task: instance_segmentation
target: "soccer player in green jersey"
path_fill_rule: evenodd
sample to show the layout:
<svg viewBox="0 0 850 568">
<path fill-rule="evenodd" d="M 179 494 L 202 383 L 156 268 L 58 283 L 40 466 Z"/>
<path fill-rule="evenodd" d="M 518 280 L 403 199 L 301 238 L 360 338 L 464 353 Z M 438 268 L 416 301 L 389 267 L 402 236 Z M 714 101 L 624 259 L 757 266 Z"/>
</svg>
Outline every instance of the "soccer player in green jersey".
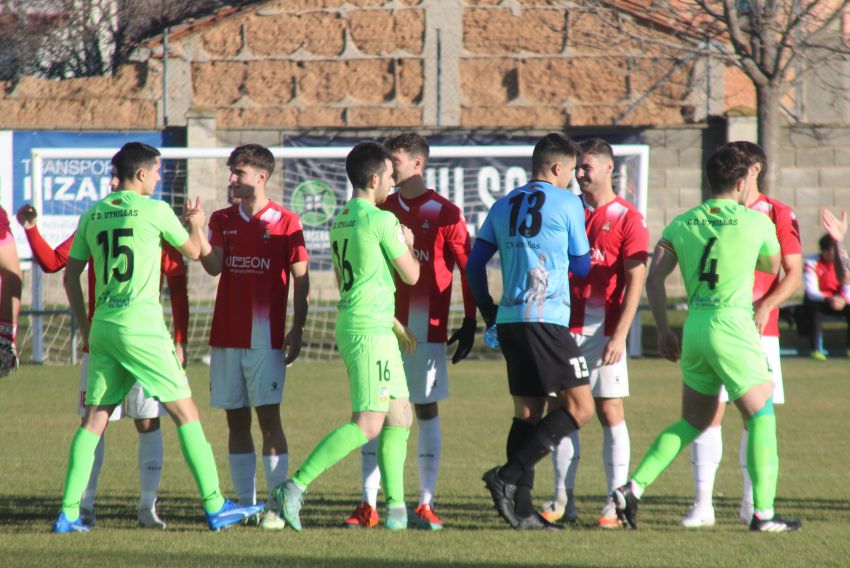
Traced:
<svg viewBox="0 0 850 568">
<path fill-rule="evenodd" d="M 755 512 L 750 524 L 751 531 L 778 532 L 799 530 L 801 521 L 783 519 L 774 513 L 773 508 L 778 472 L 776 425 L 772 396 L 772 377 L 753 317 L 752 296 L 755 268 L 775 275 L 782 260 L 773 222 L 765 215 L 742 205 L 756 189 L 758 170 L 742 149 L 728 144 L 713 154 L 706 163 L 706 174 L 712 194 L 707 201 L 679 216 L 666 228 L 655 250 L 647 282 L 647 294 L 656 324 L 659 350 L 662 356 L 674 362 L 680 359 L 683 377 L 682 418 L 662 431 L 644 457 L 630 481 L 613 492 L 618 515 L 625 526 L 636 529 L 639 500 L 645 490 L 689 443 L 708 427 L 717 409 L 720 386 L 724 386 L 748 425 L 748 469 L 753 482 Z M 681 353 L 678 340 L 667 321 L 665 280 L 679 264 L 689 300 L 689 311 L 684 327 Z"/>
<path fill-rule="evenodd" d="M 163 319 L 159 291 L 162 238 L 192 259 L 198 259 L 202 247 L 210 248 L 204 231 L 205 215 L 198 199 L 188 203 L 186 213 L 191 233 L 184 229 L 168 204 L 150 198 L 159 180 L 160 159 L 158 150 L 142 143 L 132 142 L 121 148 L 115 160 L 120 186 L 81 216 L 64 275 L 64 285 L 83 339 L 89 346 L 89 368 L 85 416 L 72 441 L 61 512 L 53 527 L 55 533 L 88 532 L 89 527 L 80 520 L 80 499 L 89 479 L 96 447 L 112 412 L 138 380 L 147 396 L 159 399 L 176 424 L 181 448 L 201 494 L 209 528 L 217 530 L 260 512 L 263 506 L 238 507 L 221 496 L 214 458 L 202 429 L 197 408 Z M 96 274 L 96 305 L 92 322 L 88 321 L 80 278 L 91 256 Z"/>
<path fill-rule="evenodd" d="M 409 346 L 412 340 L 394 318 L 395 298 L 394 269 L 405 284 L 414 285 L 419 277 L 419 265 L 412 253 L 413 235 L 391 212 L 378 209 L 394 184 L 391 154 L 383 145 L 375 142 L 362 142 L 354 146 L 346 160 L 346 171 L 355 193 L 334 221 L 330 231 L 330 243 L 340 294 L 335 334 L 337 343 L 348 373 L 352 405 L 351 420 L 322 439 L 291 479 L 276 487 L 272 493 L 287 523 L 297 531 L 301 530 L 300 512 L 304 493 L 316 478 L 351 452 L 378 436 L 378 463 L 388 508 L 386 527 L 395 530 L 407 529 L 407 511 L 404 503 L 403 472 L 412 415 L 399 345 Z"/>
</svg>

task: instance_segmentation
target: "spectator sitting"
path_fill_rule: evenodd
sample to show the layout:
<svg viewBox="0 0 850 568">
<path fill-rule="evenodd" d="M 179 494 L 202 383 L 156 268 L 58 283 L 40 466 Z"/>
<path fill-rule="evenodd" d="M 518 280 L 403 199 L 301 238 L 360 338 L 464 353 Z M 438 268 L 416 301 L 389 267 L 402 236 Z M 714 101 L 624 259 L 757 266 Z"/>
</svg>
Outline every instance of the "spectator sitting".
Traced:
<svg viewBox="0 0 850 568">
<path fill-rule="evenodd" d="M 824 315 L 843 316 L 848 324 L 846 342 L 847 354 L 850 358 L 850 302 L 850 285 L 842 283 L 835 266 L 836 250 L 836 243 L 828 233 L 819 239 L 820 255 L 815 259 L 810 259 L 805 261 L 804 276 L 805 297 L 804 305 L 811 320 L 811 330 L 809 337 L 811 358 L 818 360 L 826 360 L 826 353 L 823 346 L 822 323 Z"/>
</svg>

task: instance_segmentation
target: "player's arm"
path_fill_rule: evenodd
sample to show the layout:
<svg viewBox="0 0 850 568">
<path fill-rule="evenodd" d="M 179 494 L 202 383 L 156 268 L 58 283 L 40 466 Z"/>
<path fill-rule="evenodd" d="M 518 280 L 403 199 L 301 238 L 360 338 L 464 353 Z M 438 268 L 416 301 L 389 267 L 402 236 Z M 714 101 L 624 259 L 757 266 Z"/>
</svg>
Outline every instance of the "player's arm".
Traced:
<svg viewBox="0 0 850 568">
<path fill-rule="evenodd" d="M 845 286 L 850 285 L 850 259 L 843 243 L 847 228 L 847 211 L 842 211 L 840 220 L 833 215 L 829 210 L 825 209 L 822 212 L 822 223 L 825 229 L 828 233 L 832 237 L 836 244 L 835 265 L 836 273 L 840 282 Z"/>
<path fill-rule="evenodd" d="M 409 228 L 402 225 L 401 230 L 403 235 L 404 241 L 407 246 L 407 250 L 399 256 L 391 260 L 392 265 L 404 284 L 413 285 L 418 281 L 420 273 L 420 267 L 419 263 L 414 256 L 412 251 L 413 247 L 413 235 Z"/>
<path fill-rule="evenodd" d="M 603 365 L 609 365 L 620 361 L 625 353 L 626 349 L 626 339 L 633 320 L 637 312 L 644 285 L 644 280 L 646 276 L 646 261 L 642 259 L 626 259 L 624 263 L 624 275 L 625 285 L 620 317 L 610 339 L 603 350 L 602 359 Z"/>
<path fill-rule="evenodd" d="M 801 254 L 785 254 L 781 254 L 780 262 L 784 273 L 773 290 L 758 301 L 754 313 L 754 320 L 760 333 L 763 333 L 768 321 L 770 313 L 795 294 L 801 285 L 803 274 L 803 260 Z"/>
<path fill-rule="evenodd" d="M 466 267 L 466 271 L 471 291 L 474 297 L 486 326 L 491 327 L 495 322 L 498 310 L 490 294 L 487 280 L 486 265 L 498 250 L 496 245 L 480 237 L 477 238 L 469 256 Z"/>
<path fill-rule="evenodd" d="M 22 288 L 22 276 L 15 242 L 6 224 L 6 233 L 0 240 L 0 377 L 6 376 L 16 370 L 18 365 L 17 351 L 15 345 L 18 320 Z"/>
<path fill-rule="evenodd" d="M 416 338 L 410 330 L 396 318 L 394 316 L 393 327 L 393 332 L 399 343 L 400 350 L 404 353 L 411 354 L 415 353 L 417 346 L 417 342 Z"/>
<path fill-rule="evenodd" d="M 677 266 L 678 262 L 672 243 L 662 238 L 655 247 L 652 261 L 647 279 L 646 288 L 649 303 L 655 322 L 658 339 L 658 346 L 661 356 L 674 362 L 678 361 L 680 354 L 678 339 L 669 326 L 667 315 L 667 294 L 665 284 L 667 278 Z"/>
<path fill-rule="evenodd" d="M 461 327 L 453 332 L 452 336 L 447 340 L 447 346 L 457 342 L 457 348 L 452 358 L 452 363 L 456 364 L 466 358 L 471 351 L 474 344 L 476 325 L 476 304 L 469 285 L 466 268 L 471 247 L 471 241 L 465 221 L 461 215 L 456 223 L 448 227 L 445 232 L 445 240 L 459 269 L 464 309 L 464 317 Z"/>
<path fill-rule="evenodd" d="M 309 282 L 308 261 L 292 263 L 291 269 L 293 289 L 294 312 L 292 325 L 284 340 L 284 349 L 286 353 L 285 364 L 290 364 L 295 361 L 301 351 L 303 329 L 305 325 L 309 304 L 309 292 L 310 286 Z"/>
<path fill-rule="evenodd" d="M 73 313 L 78 327 L 82 336 L 84 345 L 88 345 L 90 327 L 90 323 L 87 315 L 82 286 L 80 281 L 80 277 L 87 265 L 87 261 L 78 260 L 72 257 L 70 257 L 63 273 L 63 284 Z"/>
<path fill-rule="evenodd" d="M 25 230 L 25 234 L 31 249 L 33 258 L 46 273 L 55 273 L 62 269 L 67 262 L 70 248 L 74 236 L 73 234 L 55 249 L 46 242 L 40 233 L 36 224 L 37 212 L 35 208 L 30 205 L 24 205 L 17 211 L 16 216 L 19 223 Z"/>
<path fill-rule="evenodd" d="M 188 325 L 189 317 L 189 309 L 186 268 L 181 253 L 169 243 L 163 239 L 162 264 L 161 268 L 166 280 L 169 289 L 174 335 L 175 350 L 178 358 L 185 368 L 187 361 Z"/>
<path fill-rule="evenodd" d="M 206 216 L 201 204 L 200 197 L 197 197 L 194 202 L 189 198 L 184 207 L 184 220 L 188 222 L 189 237 L 183 244 L 176 247 L 185 257 L 195 260 L 210 252 L 211 247 L 204 229 L 204 225 L 206 220 Z"/>
<path fill-rule="evenodd" d="M 760 254 L 757 260 L 756 267 L 757 270 L 771 274 L 777 274 L 782 262 L 782 256 L 779 250 L 775 254 L 769 255 Z"/>
</svg>

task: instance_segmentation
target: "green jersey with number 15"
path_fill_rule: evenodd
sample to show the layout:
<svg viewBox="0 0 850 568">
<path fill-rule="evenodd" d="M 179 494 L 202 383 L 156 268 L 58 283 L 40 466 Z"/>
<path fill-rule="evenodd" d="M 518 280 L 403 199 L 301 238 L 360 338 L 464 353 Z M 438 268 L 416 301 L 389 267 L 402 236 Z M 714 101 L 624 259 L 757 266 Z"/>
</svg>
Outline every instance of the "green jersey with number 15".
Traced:
<svg viewBox="0 0 850 568">
<path fill-rule="evenodd" d="M 399 258 L 408 250 L 399 222 L 392 213 L 378 209 L 373 203 L 361 198 L 354 198 L 345 205 L 342 212 L 333 222 L 330 232 L 331 251 L 334 265 L 339 280 L 340 298 L 338 305 L 339 313 L 336 324 L 337 333 L 372 335 L 392 333 L 395 303 L 395 281 L 390 261 Z"/>
<path fill-rule="evenodd" d="M 168 204 L 130 191 L 116 191 L 103 198 L 93 207 L 81 216 L 69 257 L 85 262 L 92 257 L 95 276 L 95 306 L 93 320 L 107 322 L 140 330 L 160 330 L 163 325 L 163 315 L 160 300 L 160 277 L 162 257 L 162 238 L 176 247 L 184 245 L 189 236 Z"/>
<path fill-rule="evenodd" d="M 717 310 L 733 308 L 746 310 L 752 313 L 752 294 L 756 262 L 759 256 L 772 256 L 780 250 L 774 226 L 769 217 L 758 211 L 749 209 L 729 199 L 711 199 L 675 218 L 664 231 L 662 240 L 659 245 L 671 251 L 676 255 L 685 284 L 691 310 Z"/>
</svg>

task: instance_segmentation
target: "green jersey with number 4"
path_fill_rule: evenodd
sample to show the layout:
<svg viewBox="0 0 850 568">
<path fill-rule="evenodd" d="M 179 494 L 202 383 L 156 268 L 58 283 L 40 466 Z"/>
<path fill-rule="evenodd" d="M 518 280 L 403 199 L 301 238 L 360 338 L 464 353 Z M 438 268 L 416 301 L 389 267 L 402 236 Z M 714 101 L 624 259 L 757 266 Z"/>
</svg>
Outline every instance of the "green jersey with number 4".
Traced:
<svg viewBox="0 0 850 568">
<path fill-rule="evenodd" d="M 95 277 L 95 306 L 93 319 L 141 330 L 160 330 L 164 324 L 160 300 L 160 277 L 162 257 L 162 238 L 176 247 L 184 245 L 189 236 L 168 204 L 130 191 L 116 191 L 106 196 L 81 216 L 69 256 L 82 262 L 92 258 Z"/>
<path fill-rule="evenodd" d="M 691 310 L 717 310 L 735 308 L 752 311 L 752 295 L 756 263 L 759 256 L 772 256 L 780 250 L 774 226 L 769 217 L 758 211 L 749 209 L 729 199 L 711 199 L 673 219 L 663 233 L 663 239 L 659 244 L 676 255 L 685 284 Z"/>
<path fill-rule="evenodd" d="M 395 282 L 390 261 L 401 257 L 408 249 L 398 220 L 392 213 L 378 209 L 375 205 L 362 198 L 354 198 L 345 205 L 342 212 L 333 222 L 330 232 L 330 240 L 333 262 L 339 280 L 340 298 L 338 305 L 339 313 L 336 324 L 337 333 L 371 335 L 392 333 L 395 302 Z"/>
</svg>

